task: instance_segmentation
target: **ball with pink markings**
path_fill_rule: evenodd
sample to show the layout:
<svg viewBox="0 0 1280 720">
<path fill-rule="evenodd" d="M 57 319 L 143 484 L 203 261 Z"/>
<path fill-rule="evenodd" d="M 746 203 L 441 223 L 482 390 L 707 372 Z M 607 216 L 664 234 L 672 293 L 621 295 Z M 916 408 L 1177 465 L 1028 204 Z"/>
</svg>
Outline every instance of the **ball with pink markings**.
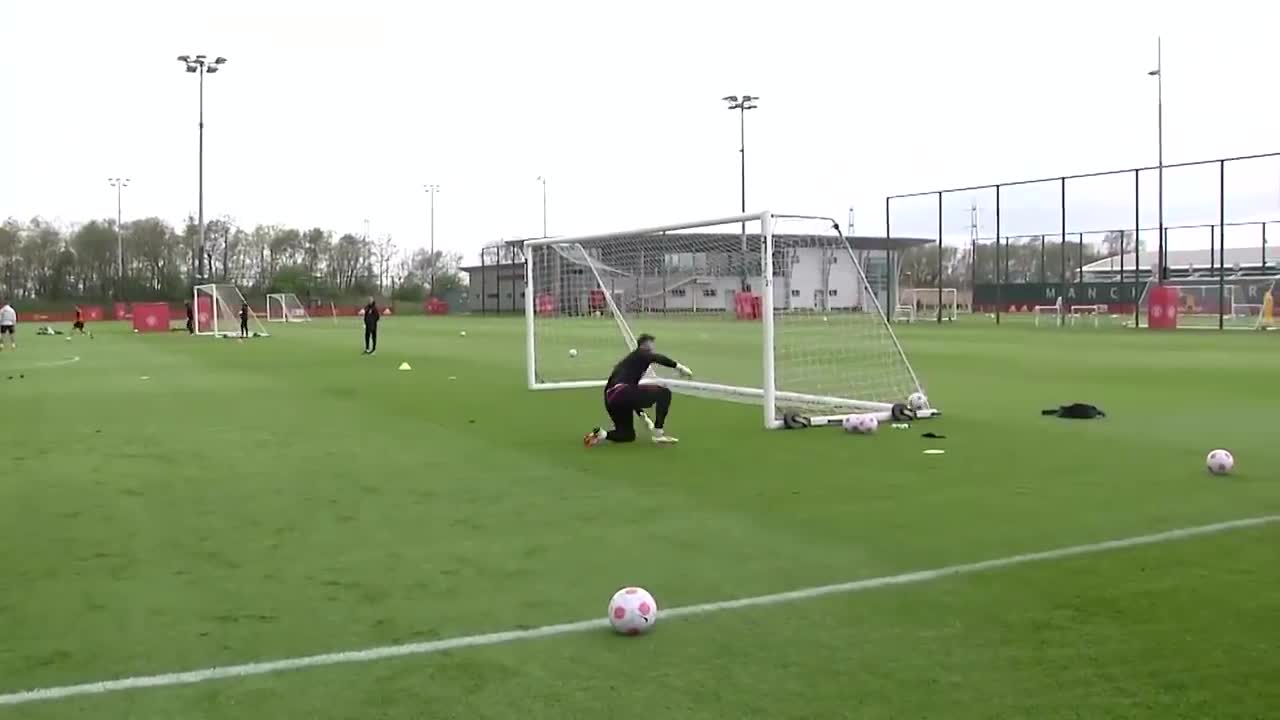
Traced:
<svg viewBox="0 0 1280 720">
<path fill-rule="evenodd" d="M 647 590 L 637 587 L 626 587 L 617 591 L 612 597 L 608 606 L 608 619 L 614 630 L 623 635 L 638 635 L 649 631 L 656 622 L 658 615 L 658 606 L 654 598 Z"/>
</svg>

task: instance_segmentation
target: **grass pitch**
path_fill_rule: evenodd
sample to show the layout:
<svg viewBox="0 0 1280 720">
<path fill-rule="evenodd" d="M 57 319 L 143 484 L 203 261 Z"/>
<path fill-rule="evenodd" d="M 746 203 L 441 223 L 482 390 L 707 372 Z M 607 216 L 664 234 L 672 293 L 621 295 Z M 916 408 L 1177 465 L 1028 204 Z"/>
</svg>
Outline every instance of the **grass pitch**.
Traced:
<svg viewBox="0 0 1280 720">
<path fill-rule="evenodd" d="M 362 357 L 357 323 L 272 327 L 275 337 L 243 343 L 173 335 L 139 336 L 100 324 L 96 340 L 20 337 L 21 349 L 0 354 L 6 454 L 0 481 L 0 693 L 468 635 L 598 617 L 616 586 L 642 583 L 668 608 L 803 588 L 1280 512 L 1275 405 L 1280 336 L 1249 333 L 1156 333 L 1118 329 L 1001 327 L 967 316 L 954 325 L 901 328 L 899 336 L 946 417 L 928 423 L 948 453 L 925 457 L 922 429 L 851 438 L 833 429 L 765 433 L 756 407 L 677 396 L 669 426 L 681 446 L 580 448 L 580 434 L 603 418 L 598 391 L 526 392 L 521 320 L 388 318 L 379 355 Z M 782 605 L 663 620 L 652 635 L 628 640 L 600 631 L 392 660 L 0 707 L 0 718 L 750 718 L 1259 718 L 1279 708 L 1280 526 L 1275 526 Z M 1107 409 L 1104 422 L 1041 419 L 1040 409 L 1078 400 Z M 1238 472 L 1227 479 L 1206 476 L 1202 458 L 1214 446 L 1235 452 Z M 704 351 L 670 331 L 660 347 L 680 360 Z"/>
</svg>

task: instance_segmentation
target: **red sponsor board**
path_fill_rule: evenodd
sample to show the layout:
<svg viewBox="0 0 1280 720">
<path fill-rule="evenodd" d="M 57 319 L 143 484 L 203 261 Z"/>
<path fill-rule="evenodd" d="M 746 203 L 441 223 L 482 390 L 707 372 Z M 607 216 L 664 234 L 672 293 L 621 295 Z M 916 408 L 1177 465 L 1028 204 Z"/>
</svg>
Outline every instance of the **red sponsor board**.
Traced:
<svg viewBox="0 0 1280 720">
<path fill-rule="evenodd" d="M 427 315 L 444 315 L 449 313 L 449 303 L 439 298 L 430 298 L 424 305 L 424 310 Z"/>
<path fill-rule="evenodd" d="M 132 310 L 133 329 L 138 332 L 167 332 L 169 328 L 170 314 L 168 305 L 164 303 L 134 303 Z"/>
<path fill-rule="evenodd" d="M 93 306 L 82 306 L 83 315 L 86 322 L 90 321 L 99 322 L 104 320 L 104 309 L 100 306 L 95 305 Z"/>
<path fill-rule="evenodd" d="M 1179 291 L 1177 287 L 1163 285 L 1152 288 L 1149 292 L 1149 298 L 1147 322 L 1150 329 L 1175 329 L 1177 325 L 1179 296 Z"/>
<path fill-rule="evenodd" d="M 752 293 L 740 292 L 735 295 L 735 307 L 737 318 L 747 320 L 760 320 L 762 312 L 762 298 Z"/>
<path fill-rule="evenodd" d="M 123 302 L 115 302 L 113 308 L 114 316 L 115 320 L 125 320 L 130 319 L 131 315 L 128 308 L 127 304 Z"/>
</svg>

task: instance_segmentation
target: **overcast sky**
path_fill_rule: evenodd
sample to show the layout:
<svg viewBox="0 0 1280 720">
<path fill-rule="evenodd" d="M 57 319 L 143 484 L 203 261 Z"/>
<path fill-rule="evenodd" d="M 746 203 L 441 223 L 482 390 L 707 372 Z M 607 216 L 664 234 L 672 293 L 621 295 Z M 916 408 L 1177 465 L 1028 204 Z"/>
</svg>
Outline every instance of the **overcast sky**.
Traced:
<svg viewBox="0 0 1280 720">
<path fill-rule="evenodd" d="M 105 178 L 128 175 L 124 217 L 158 215 L 175 223 L 196 210 L 197 81 L 174 58 L 185 53 L 227 56 L 228 65 L 206 81 L 205 216 L 229 215 L 243 225 L 279 223 L 361 233 L 364 219 L 408 248 L 428 243 L 428 183 L 437 183 L 436 245 L 468 254 L 496 238 L 541 235 L 541 175 L 547 177 L 550 234 L 620 229 L 738 212 L 738 119 L 719 98 L 748 92 L 763 98 L 746 119 L 748 208 L 845 217 L 855 206 L 859 234 L 883 233 L 886 194 L 1156 163 L 1155 36 L 1164 36 L 1165 162 L 1280 150 L 1280 109 L 1274 29 L 1280 13 L 1261 2 L 807 2 L 681 1 L 381 2 L 2 0 L 0 4 L 0 215 L 78 221 L 114 215 L 115 195 Z M 1280 216 L 1280 161 L 1233 169 L 1228 220 Z M 1092 224 L 1132 222 L 1132 177 L 1072 189 L 1072 217 Z M 1166 179 L 1166 210 L 1186 222 L 1216 221 L 1216 169 Z M 964 235 L 969 200 L 983 204 L 983 228 L 990 233 L 992 195 L 948 197 L 946 232 Z M 907 202 L 894 210 L 895 229 L 907 234 L 937 233 L 930 209 Z M 1005 206 L 1054 207 L 1057 190 L 1034 189 L 1001 198 Z M 1142 195 L 1154 221 L 1154 183 Z"/>
</svg>

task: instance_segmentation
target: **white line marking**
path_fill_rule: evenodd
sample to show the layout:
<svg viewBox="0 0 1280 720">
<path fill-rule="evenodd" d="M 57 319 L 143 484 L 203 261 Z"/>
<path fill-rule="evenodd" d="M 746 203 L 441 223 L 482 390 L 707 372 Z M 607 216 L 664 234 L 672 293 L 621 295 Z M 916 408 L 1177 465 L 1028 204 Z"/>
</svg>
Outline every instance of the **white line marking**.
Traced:
<svg viewBox="0 0 1280 720">
<path fill-rule="evenodd" d="M 525 629 L 390 646 L 147 676 L 37 689 L 0 695 L 0 706 L 107 693 L 136 689 L 195 684 L 221 679 L 246 677 L 307 668 L 352 663 L 367 663 L 391 658 L 418 655 L 603 629 L 609 626 L 605 618 Z M 976 573 L 1019 565 L 1100 553 L 1267 525 L 1280 522 L 1280 515 L 1271 515 L 1174 530 L 1154 534 L 1068 547 L 940 568 L 815 587 L 774 594 L 667 609 L 661 617 L 674 618 L 748 607 L 764 606 L 886 587 L 924 582 L 953 576 Z"/>
<path fill-rule="evenodd" d="M 61 360 L 35 363 L 23 366 L 10 367 L 0 366 L 0 372 L 15 372 L 36 369 L 69 365 L 81 361 L 81 356 L 75 356 Z"/>
</svg>

